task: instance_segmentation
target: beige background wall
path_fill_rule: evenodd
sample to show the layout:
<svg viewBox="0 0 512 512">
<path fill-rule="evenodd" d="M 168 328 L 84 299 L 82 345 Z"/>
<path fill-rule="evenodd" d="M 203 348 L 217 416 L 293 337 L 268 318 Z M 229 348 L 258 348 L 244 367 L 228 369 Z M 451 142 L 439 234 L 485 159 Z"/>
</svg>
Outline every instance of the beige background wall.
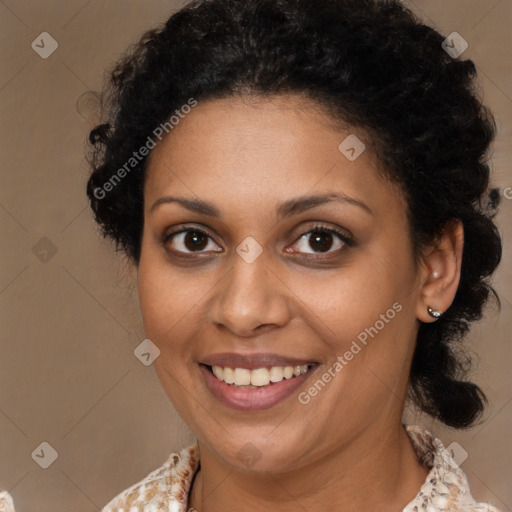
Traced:
<svg viewBox="0 0 512 512">
<path fill-rule="evenodd" d="M 82 154 L 88 127 L 88 104 L 77 100 L 86 92 L 101 88 L 103 74 L 125 48 L 151 26 L 166 19 L 181 3 L 167 0 L 0 0 L 1 73 L 0 78 L 0 110 L 3 122 L 0 137 L 0 222 L 1 226 L 0 305 L 1 310 L 0 381 L 0 487 L 12 492 L 18 512 L 97 512 L 117 493 L 140 479 L 163 462 L 169 453 L 193 441 L 161 390 L 151 367 L 144 367 L 132 353 L 144 336 L 136 303 L 133 276 L 97 235 L 85 198 L 86 167 Z M 463 465 L 476 498 L 494 503 L 504 511 L 512 510 L 512 449 L 510 439 L 512 411 L 511 367 L 512 297 L 512 200 L 504 197 L 499 222 L 504 238 L 505 258 L 495 282 L 503 302 L 502 313 L 492 312 L 474 331 L 472 338 L 480 363 L 474 379 L 484 387 L 491 401 L 486 423 L 464 433 L 431 425 L 447 445 L 455 440 L 469 453 Z M 477 62 L 485 98 L 495 113 L 500 130 L 494 157 L 495 182 L 503 188 L 512 187 L 510 166 L 512 135 L 512 86 L 510 65 L 512 0 L 415 0 L 407 3 L 444 33 L 458 32 L 470 43 L 466 55 Z M 31 48 L 31 42 L 44 30 L 58 42 L 58 49 L 45 60 Z M 30 455 L 45 440 L 58 452 L 58 459 L 47 469 L 40 468 Z"/>
</svg>

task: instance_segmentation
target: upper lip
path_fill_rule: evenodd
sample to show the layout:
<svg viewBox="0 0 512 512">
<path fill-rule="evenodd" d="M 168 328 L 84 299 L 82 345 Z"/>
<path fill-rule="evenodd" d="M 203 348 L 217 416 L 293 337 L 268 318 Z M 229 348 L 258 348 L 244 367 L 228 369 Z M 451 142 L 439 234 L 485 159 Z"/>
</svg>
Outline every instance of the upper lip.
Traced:
<svg viewBox="0 0 512 512">
<path fill-rule="evenodd" d="M 264 368 L 278 366 L 295 366 L 312 364 L 316 364 L 313 360 L 301 359 L 267 353 L 243 354 L 237 353 L 220 353 L 207 356 L 198 361 L 202 364 L 210 366 L 214 366 L 251 369 Z"/>
</svg>

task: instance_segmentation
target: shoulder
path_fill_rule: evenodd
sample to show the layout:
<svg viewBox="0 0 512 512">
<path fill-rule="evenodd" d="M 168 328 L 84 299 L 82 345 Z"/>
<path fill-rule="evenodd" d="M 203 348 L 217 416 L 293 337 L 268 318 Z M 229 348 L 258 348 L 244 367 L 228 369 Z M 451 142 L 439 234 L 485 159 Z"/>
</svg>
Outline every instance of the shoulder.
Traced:
<svg viewBox="0 0 512 512">
<path fill-rule="evenodd" d="M 501 512 L 490 504 L 476 502 L 471 494 L 467 477 L 456 461 L 458 457 L 454 449 L 445 448 L 442 442 L 426 429 L 418 426 L 406 426 L 405 428 L 421 464 L 428 469 L 429 473 L 416 498 L 404 508 L 403 512 L 415 512 L 422 509 L 428 512 Z M 464 461 L 459 461 L 460 465 Z"/>
<path fill-rule="evenodd" d="M 178 512 L 185 511 L 187 506 L 189 489 L 199 463 L 199 454 L 197 444 L 195 444 L 171 454 L 163 465 L 150 473 L 143 479 L 120 493 L 103 508 L 102 512 L 155 512 L 171 510 L 170 504 L 176 505 L 172 510 Z"/>
<path fill-rule="evenodd" d="M 0 512 L 15 512 L 14 506 L 12 498 L 8 492 L 6 491 L 0 491 Z"/>
</svg>

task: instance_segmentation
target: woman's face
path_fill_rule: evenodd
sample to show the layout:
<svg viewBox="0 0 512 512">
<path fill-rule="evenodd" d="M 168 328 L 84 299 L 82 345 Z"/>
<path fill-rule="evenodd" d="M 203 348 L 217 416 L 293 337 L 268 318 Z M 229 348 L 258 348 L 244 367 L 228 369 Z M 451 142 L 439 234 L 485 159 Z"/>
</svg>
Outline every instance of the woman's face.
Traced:
<svg viewBox="0 0 512 512">
<path fill-rule="evenodd" d="M 397 189 L 381 177 L 364 132 L 335 129 L 313 105 L 290 95 L 252 102 L 239 98 L 199 103 L 152 152 L 145 185 L 145 219 L 138 279 L 139 297 L 146 335 L 161 351 L 154 363 L 159 378 L 172 403 L 202 444 L 230 464 L 243 468 L 252 465 L 255 470 L 288 471 L 333 452 L 369 429 L 378 430 L 400 424 L 411 356 L 418 326 L 415 311 L 420 292 L 409 233 L 405 202 Z M 211 373 L 214 365 L 216 374 L 229 382 L 254 383 L 248 388 L 226 383 Z M 358 157 L 361 147 L 354 135 L 368 146 Z M 292 377 L 288 367 L 297 368 L 301 375 Z"/>
</svg>

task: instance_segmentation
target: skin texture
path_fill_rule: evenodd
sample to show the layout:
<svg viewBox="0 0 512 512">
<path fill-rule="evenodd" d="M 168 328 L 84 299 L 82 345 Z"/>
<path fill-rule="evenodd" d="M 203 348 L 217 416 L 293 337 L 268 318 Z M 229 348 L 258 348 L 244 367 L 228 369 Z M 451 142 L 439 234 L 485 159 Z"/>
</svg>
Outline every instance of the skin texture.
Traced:
<svg viewBox="0 0 512 512">
<path fill-rule="evenodd" d="M 417 265 L 414 260 L 404 198 L 398 189 L 378 173 L 378 162 L 369 148 L 352 163 L 337 148 L 351 132 L 371 148 L 363 130 L 337 128 L 316 105 L 292 95 L 262 99 L 243 97 L 201 102 L 152 152 L 145 184 L 145 220 L 138 276 L 139 299 L 146 334 L 162 351 L 153 365 L 169 398 L 199 440 L 202 467 L 192 486 L 190 506 L 201 512 L 233 510 L 324 510 L 340 503 L 345 511 L 400 511 L 417 493 L 428 472 L 419 465 L 401 424 L 409 370 L 419 322 L 435 321 L 427 313 L 427 305 L 444 312 L 453 300 L 459 280 L 463 238 L 461 225 L 454 222 L 447 227 L 437 246 L 429 249 Z M 358 335 L 377 321 L 397 302 L 403 307 L 306 406 L 299 402 L 296 394 L 266 411 L 238 411 L 221 404 L 206 387 L 197 362 L 208 355 L 224 352 L 247 354 L 266 352 L 314 361 L 320 365 L 298 392 L 307 390 L 351 345 Z M 335 192 L 364 202 L 371 211 L 347 202 L 329 202 L 281 219 L 276 216 L 276 207 L 290 198 Z M 209 201 L 222 213 L 220 219 L 190 211 L 177 203 L 152 204 L 166 195 Z M 335 235 L 324 237 L 329 252 L 322 252 L 314 242 L 316 224 L 353 234 L 354 243 L 348 246 Z M 181 233 L 165 241 L 165 235 L 185 229 L 199 228 L 210 234 L 197 254 Z M 264 252 L 253 262 L 248 264 L 235 250 L 247 236 L 256 240 Z M 249 441 L 262 458 L 248 469 L 237 455 Z"/>
</svg>

